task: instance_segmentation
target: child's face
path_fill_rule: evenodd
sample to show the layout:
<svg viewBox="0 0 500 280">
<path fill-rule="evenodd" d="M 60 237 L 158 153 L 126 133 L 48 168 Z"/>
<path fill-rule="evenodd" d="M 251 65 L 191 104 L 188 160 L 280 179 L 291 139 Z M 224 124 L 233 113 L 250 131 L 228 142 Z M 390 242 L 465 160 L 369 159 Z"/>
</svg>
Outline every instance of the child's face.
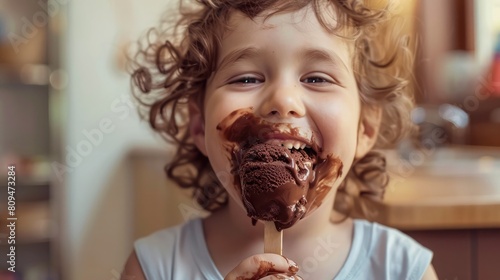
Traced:
<svg viewBox="0 0 500 280">
<path fill-rule="evenodd" d="M 336 181 L 332 189 L 336 189 L 350 168 L 354 158 L 360 153 L 357 149 L 360 114 L 360 100 L 352 68 L 351 51 L 346 41 L 330 33 L 321 26 L 312 9 L 303 9 L 296 12 L 290 12 L 273 15 L 264 22 L 262 16 L 251 20 L 241 14 L 233 14 L 231 21 L 232 30 L 226 32 L 219 50 L 218 68 L 207 82 L 204 105 L 204 132 L 195 137 L 195 142 L 202 152 L 207 155 L 215 172 L 226 189 L 235 200 L 241 204 L 241 197 L 230 178 L 230 163 L 219 132 L 215 127 L 234 110 L 252 107 L 255 115 L 273 123 L 285 123 L 299 129 L 302 136 L 309 140 L 313 139 L 323 149 L 319 156 L 324 157 L 330 154 L 341 159 L 344 165 L 344 175 Z"/>
</svg>

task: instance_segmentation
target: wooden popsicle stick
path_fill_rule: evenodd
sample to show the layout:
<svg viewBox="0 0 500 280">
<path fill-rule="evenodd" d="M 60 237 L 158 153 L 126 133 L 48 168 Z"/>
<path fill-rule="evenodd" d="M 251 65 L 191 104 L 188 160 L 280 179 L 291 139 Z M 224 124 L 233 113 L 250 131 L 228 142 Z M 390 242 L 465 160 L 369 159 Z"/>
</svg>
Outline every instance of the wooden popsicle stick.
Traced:
<svg viewBox="0 0 500 280">
<path fill-rule="evenodd" d="M 264 252 L 267 253 L 272 253 L 282 255 L 283 232 L 283 230 L 281 231 L 276 230 L 276 228 L 274 222 L 265 221 L 264 224 Z"/>
</svg>

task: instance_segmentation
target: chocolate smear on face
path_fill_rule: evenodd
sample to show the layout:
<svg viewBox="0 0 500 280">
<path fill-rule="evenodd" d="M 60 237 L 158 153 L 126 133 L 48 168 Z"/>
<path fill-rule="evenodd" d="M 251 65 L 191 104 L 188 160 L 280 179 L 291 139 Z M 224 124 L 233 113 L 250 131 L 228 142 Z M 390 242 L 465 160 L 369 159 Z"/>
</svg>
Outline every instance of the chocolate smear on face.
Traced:
<svg viewBox="0 0 500 280">
<path fill-rule="evenodd" d="M 308 213 L 320 206 L 334 182 L 342 173 L 342 163 L 339 158 L 329 155 L 322 159 L 317 155 L 323 151 L 312 141 L 311 146 L 303 149 L 289 149 L 283 146 L 268 143 L 269 140 L 275 139 L 273 135 L 289 134 L 291 138 L 300 138 L 299 129 L 292 128 L 290 124 L 283 124 L 271 123 L 253 115 L 251 109 L 242 109 L 233 112 L 216 127 L 220 132 L 231 163 L 231 172 L 234 177 L 234 184 L 241 196 L 248 215 L 254 220 L 274 221 L 277 230 L 289 228 Z"/>
</svg>

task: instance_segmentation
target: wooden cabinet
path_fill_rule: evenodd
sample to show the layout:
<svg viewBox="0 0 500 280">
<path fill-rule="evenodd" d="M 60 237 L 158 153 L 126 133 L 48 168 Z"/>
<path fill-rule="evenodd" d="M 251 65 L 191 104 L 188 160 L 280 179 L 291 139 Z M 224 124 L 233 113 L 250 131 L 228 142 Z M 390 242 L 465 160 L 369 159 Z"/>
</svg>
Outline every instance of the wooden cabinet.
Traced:
<svg viewBox="0 0 500 280">
<path fill-rule="evenodd" d="M 439 279 L 458 280 L 479 280 L 498 279 L 500 272 L 500 229 L 466 229 L 462 230 L 434 230 L 412 231 L 404 231 L 420 243 L 434 252 L 433 264 Z"/>
<path fill-rule="evenodd" d="M 484 229 L 476 231 L 476 240 L 474 240 L 477 251 L 477 258 L 476 262 L 477 268 L 477 279 L 498 279 L 500 274 L 500 229 Z"/>
</svg>

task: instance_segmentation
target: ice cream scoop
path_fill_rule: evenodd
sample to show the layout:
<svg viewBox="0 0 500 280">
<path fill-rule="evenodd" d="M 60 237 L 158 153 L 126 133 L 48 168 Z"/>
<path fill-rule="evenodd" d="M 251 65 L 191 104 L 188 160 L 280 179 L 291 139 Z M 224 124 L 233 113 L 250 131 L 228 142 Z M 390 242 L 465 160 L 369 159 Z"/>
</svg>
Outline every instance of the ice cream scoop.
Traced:
<svg viewBox="0 0 500 280">
<path fill-rule="evenodd" d="M 251 218 L 275 222 L 278 229 L 288 227 L 293 224 L 305 214 L 306 210 L 307 201 L 306 197 L 310 182 L 314 179 L 312 175 L 312 168 L 315 163 L 315 158 L 309 155 L 303 150 L 289 149 L 285 147 L 262 143 L 253 146 L 243 152 L 241 163 L 238 169 L 238 173 L 240 180 L 243 201 L 248 213 Z"/>
</svg>

